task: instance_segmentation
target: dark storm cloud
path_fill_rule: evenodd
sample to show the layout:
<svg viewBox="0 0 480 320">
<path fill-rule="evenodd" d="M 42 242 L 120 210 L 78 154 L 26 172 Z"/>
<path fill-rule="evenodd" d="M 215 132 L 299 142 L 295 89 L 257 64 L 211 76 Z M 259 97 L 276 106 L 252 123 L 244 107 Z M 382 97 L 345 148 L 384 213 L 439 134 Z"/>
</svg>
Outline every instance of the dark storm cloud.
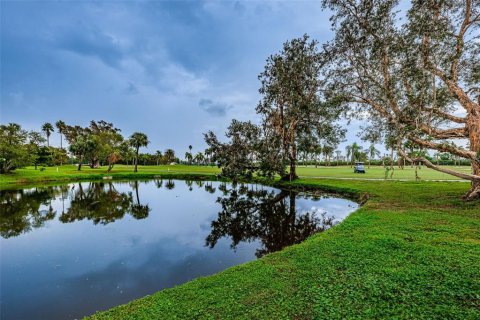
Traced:
<svg viewBox="0 0 480 320">
<path fill-rule="evenodd" d="M 215 102 L 209 99 L 200 99 L 199 104 L 200 108 L 212 116 L 223 117 L 226 115 L 228 110 L 232 109 L 232 106 L 225 104 L 226 103 Z"/>
</svg>

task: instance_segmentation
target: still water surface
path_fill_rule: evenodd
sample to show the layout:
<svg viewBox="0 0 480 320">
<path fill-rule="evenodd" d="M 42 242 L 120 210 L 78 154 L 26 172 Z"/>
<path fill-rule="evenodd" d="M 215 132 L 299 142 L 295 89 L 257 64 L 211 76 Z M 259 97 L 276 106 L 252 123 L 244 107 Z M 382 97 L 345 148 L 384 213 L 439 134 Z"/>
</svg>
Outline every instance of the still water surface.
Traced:
<svg viewBox="0 0 480 320">
<path fill-rule="evenodd" d="M 326 195 L 309 196 L 259 185 L 175 180 L 152 180 L 144 182 L 90 182 L 20 190 L 0 190 L 0 318 L 4 320 L 13 319 L 75 319 L 202 276 L 213 274 L 231 266 L 243 263 L 301 241 L 313 233 L 322 231 L 342 220 L 359 206 L 351 201 Z"/>
</svg>

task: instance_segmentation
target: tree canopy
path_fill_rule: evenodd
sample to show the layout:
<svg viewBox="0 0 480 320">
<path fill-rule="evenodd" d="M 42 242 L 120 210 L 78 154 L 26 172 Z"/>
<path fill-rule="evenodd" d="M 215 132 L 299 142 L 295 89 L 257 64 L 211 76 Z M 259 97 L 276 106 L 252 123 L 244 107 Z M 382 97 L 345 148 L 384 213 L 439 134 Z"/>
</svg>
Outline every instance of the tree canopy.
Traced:
<svg viewBox="0 0 480 320">
<path fill-rule="evenodd" d="M 406 19 L 400 20 L 397 1 L 380 1 L 324 0 L 322 4 L 335 12 L 331 20 L 336 39 L 324 46 L 328 67 L 323 69 L 330 97 L 340 97 L 359 114 L 368 113 L 370 121 L 378 128 L 385 128 L 384 133 L 395 138 L 396 150 L 409 161 L 420 161 L 429 167 L 471 181 L 472 187 L 466 198 L 480 197 L 480 94 L 478 86 L 480 82 L 480 44 L 479 40 L 480 14 L 480 2 L 476 0 L 454 1 L 429 1 L 413 0 L 408 11 L 403 13 Z M 404 139 L 424 148 L 447 152 L 471 161 L 472 173 L 465 173 L 437 166 L 423 156 L 409 157 L 402 147 Z M 460 139 L 468 140 L 469 148 L 465 149 L 448 142 Z"/>
</svg>

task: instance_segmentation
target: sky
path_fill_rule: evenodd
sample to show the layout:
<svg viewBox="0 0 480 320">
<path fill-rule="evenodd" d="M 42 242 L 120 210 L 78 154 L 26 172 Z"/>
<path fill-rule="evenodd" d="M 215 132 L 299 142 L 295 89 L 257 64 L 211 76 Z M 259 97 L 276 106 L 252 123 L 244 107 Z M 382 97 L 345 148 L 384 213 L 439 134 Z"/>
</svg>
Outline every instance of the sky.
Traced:
<svg viewBox="0 0 480 320">
<path fill-rule="evenodd" d="M 87 126 L 90 120 L 106 120 L 121 129 L 125 137 L 138 130 L 147 134 L 151 143 L 144 152 L 173 148 L 181 157 L 191 144 L 195 152 L 204 150 L 203 134 L 210 129 L 221 136 L 232 119 L 259 121 L 254 109 L 260 99 L 258 75 L 262 70 L 269 55 L 277 53 L 285 41 L 306 33 L 322 43 L 333 38 L 329 20 L 330 13 L 322 11 L 320 1 L 83 1 L 0 1 L 1 16 L 1 36 L 0 123 L 16 122 L 29 130 L 39 130 L 42 123 L 62 120 L 69 124 Z M 361 141 L 356 135 L 360 124 L 355 122 L 348 126 L 347 141 Z M 59 134 L 52 134 L 51 145 L 59 144 Z M 338 149 L 344 150 L 345 142 Z"/>
</svg>

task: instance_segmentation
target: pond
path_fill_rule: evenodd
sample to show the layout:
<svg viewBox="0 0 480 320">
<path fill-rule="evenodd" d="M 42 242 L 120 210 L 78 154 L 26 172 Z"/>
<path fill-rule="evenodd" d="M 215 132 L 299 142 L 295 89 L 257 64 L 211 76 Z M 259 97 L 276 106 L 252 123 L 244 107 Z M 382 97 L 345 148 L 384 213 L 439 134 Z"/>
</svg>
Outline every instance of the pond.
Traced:
<svg viewBox="0 0 480 320">
<path fill-rule="evenodd" d="M 0 233 L 1 237 L 0 292 L 0 319 L 73 319 L 94 313 L 199 277 L 216 273 L 234 265 L 243 263 L 300 242 L 313 233 L 325 230 L 342 220 L 359 206 L 355 202 L 327 195 L 310 196 L 260 185 L 176 180 L 152 180 L 125 182 L 86 182 L 38 188 L 0 191 Z"/>
</svg>

